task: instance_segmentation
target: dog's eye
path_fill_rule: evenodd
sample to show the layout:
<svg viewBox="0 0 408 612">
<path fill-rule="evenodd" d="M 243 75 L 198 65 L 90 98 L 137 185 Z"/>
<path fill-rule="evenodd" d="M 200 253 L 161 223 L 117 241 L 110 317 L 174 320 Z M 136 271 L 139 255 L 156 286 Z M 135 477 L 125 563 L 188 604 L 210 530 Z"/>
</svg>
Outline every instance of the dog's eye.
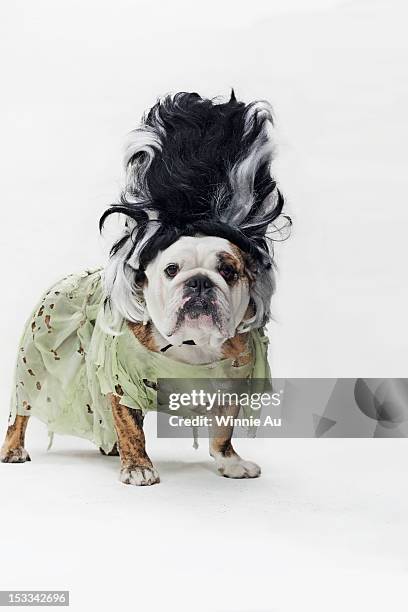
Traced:
<svg viewBox="0 0 408 612">
<path fill-rule="evenodd" d="M 176 264 L 169 264 L 164 270 L 166 275 L 170 278 L 175 277 L 179 270 L 179 266 Z"/>
<path fill-rule="evenodd" d="M 233 266 L 226 264 L 222 264 L 219 269 L 219 272 L 224 279 L 228 282 L 232 282 L 236 277 L 237 273 Z"/>
</svg>

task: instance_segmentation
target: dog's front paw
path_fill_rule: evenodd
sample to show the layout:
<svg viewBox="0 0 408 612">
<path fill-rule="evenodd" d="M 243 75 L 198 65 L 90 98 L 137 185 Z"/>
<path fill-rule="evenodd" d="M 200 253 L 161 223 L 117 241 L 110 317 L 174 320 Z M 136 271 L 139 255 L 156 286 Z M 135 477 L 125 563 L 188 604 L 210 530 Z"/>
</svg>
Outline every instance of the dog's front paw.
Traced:
<svg viewBox="0 0 408 612">
<path fill-rule="evenodd" d="M 130 467 L 122 467 L 120 473 L 119 481 L 126 484 L 141 486 L 146 486 L 155 484 L 160 482 L 159 474 L 153 466 L 149 467 L 145 466 L 134 466 Z"/>
<path fill-rule="evenodd" d="M 228 478 L 234 478 L 238 479 L 245 478 L 256 478 L 260 476 L 261 472 L 261 468 L 256 463 L 244 460 L 237 456 L 231 457 L 216 458 L 217 468 L 221 475 Z"/>
<path fill-rule="evenodd" d="M 18 448 L 5 449 L 1 449 L 0 454 L 0 462 L 5 463 L 23 463 L 27 461 L 32 461 L 27 451 L 22 447 L 16 447 Z"/>
</svg>

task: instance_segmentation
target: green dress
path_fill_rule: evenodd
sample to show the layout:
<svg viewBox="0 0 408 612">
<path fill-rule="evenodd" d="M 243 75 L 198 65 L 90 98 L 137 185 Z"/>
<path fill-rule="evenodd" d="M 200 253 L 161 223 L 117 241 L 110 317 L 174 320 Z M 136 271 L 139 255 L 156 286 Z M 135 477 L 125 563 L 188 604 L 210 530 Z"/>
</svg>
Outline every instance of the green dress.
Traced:
<svg viewBox="0 0 408 612">
<path fill-rule="evenodd" d="M 267 361 L 267 338 L 258 330 L 251 331 L 252 362 L 247 365 L 236 367 L 230 358 L 206 365 L 191 365 L 176 361 L 161 353 L 152 352 L 138 341 L 124 320 L 119 334 L 113 336 L 103 331 L 97 322 L 98 314 L 103 307 L 104 296 L 101 269 L 68 276 L 49 289 L 35 309 L 25 328 L 19 347 L 11 406 L 10 425 L 17 415 L 34 415 L 47 424 L 50 435 L 54 433 L 73 435 L 89 439 L 106 452 L 110 451 L 117 440 L 110 405 L 106 395 L 112 393 L 120 397 L 121 404 L 145 412 L 157 409 L 157 393 L 154 388 L 158 378 L 247 378 L 270 379 Z"/>
</svg>

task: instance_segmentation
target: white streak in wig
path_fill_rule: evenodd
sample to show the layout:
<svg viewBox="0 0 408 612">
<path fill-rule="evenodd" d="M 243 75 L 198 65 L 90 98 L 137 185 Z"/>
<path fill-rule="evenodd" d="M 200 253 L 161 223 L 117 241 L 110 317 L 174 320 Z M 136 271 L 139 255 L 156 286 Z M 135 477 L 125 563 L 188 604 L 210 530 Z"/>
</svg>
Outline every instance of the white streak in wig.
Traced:
<svg viewBox="0 0 408 612">
<path fill-rule="evenodd" d="M 273 112 L 272 107 L 268 101 L 264 100 L 260 100 L 254 102 L 248 106 L 246 116 L 244 136 L 248 134 L 254 122 L 255 117 L 266 122 L 267 124 L 272 125 L 273 123 Z"/>
<path fill-rule="evenodd" d="M 110 297 L 104 322 L 102 324 L 105 331 L 116 334 L 123 318 L 133 322 L 145 322 L 149 319 L 145 303 L 142 289 L 135 286 L 135 280 L 136 271 L 139 267 L 139 255 L 145 244 L 157 230 L 160 225 L 153 220 L 149 224 L 144 236 L 136 246 L 129 260 L 128 255 L 133 246 L 130 228 L 125 229 L 129 238 L 115 254 L 111 256 L 105 269 L 104 280 L 105 294 Z"/>
<path fill-rule="evenodd" d="M 262 162 L 272 157 L 274 147 L 270 141 L 260 145 L 259 141 L 264 138 L 262 132 L 259 137 L 255 142 L 248 155 L 243 161 L 238 164 L 234 165 L 230 172 L 229 179 L 234 194 L 232 199 L 227 221 L 232 224 L 239 226 L 243 225 L 246 218 L 252 209 L 254 201 L 254 180 L 256 172 Z"/>
<path fill-rule="evenodd" d="M 144 236 L 137 244 L 130 258 L 127 257 L 134 246 L 132 235 L 132 231 L 137 231 L 136 222 L 127 217 L 121 237 L 129 236 L 127 240 L 115 254 L 111 255 L 105 268 L 104 279 L 104 290 L 109 299 L 104 314 L 99 320 L 99 324 L 106 333 L 117 334 L 123 318 L 133 322 L 139 322 L 146 321 L 148 317 L 143 295 L 142 289 L 138 290 L 134 283 L 135 273 L 139 266 L 139 255 L 147 241 L 152 237 L 159 227 L 156 211 L 147 210 L 150 220 Z M 156 151 L 161 149 L 161 140 L 155 131 L 148 127 L 132 130 L 125 146 L 124 163 L 126 174 L 126 181 L 125 192 L 128 200 L 141 201 L 148 199 L 149 195 L 145 177 Z M 146 154 L 141 160 L 133 157 L 139 153 Z M 136 190 L 140 196 L 132 195 Z"/>
<path fill-rule="evenodd" d="M 253 207 L 254 199 L 254 183 L 255 175 L 260 165 L 269 160 L 271 163 L 275 148 L 271 136 L 271 131 L 273 119 L 271 105 L 266 101 L 259 101 L 249 105 L 246 116 L 244 136 L 248 134 L 252 128 L 255 121 L 264 121 L 263 127 L 258 137 L 254 142 L 248 152 L 247 157 L 232 167 L 229 174 L 229 179 L 233 194 L 230 207 L 229 207 L 225 221 L 241 227 L 249 227 L 256 224 L 255 220 L 251 223 L 245 224 L 245 220 Z M 266 201 L 261 209 L 269 208 Z"/>
<path fill-rule="evenodd" d="M 124 165 L 126 173 L 126 192 L 131 189 L 140 191 L 144 196 L 148 197 L 147 188 L 144 180 L 147 171 L 155 154 L 155 150 L 161 150 L 161 143 L 160 139 L 155 131 L 148 127 L 135 129 L 131 132 L 125 145 L 124 158 Z M 137 153 L 145 153 L 144 159 L 140 160 L 135 159 L 129 163 Z"/>
<path fill-rule="evenodd" d="M 234 165 L 231 169 L 229 176 L 230 183 L 233 193 L 231 204 L 227 212 L 226 221 L 244 229 L 257 226 L 258 218 L 261 223 L 265 213 L 274 206 L 277 196 L 276 191 L 267 197 L 260 208 L 257 217 L 246 221 L 248 215 L 251 211 L 254 203 L 254 181 L 256 173 L 260 165 L 266 162 L 271 163 L 275 152 L 275 147 L 271 135 L 273 124 L 272 106 L 266 101 L 262 100 L 250 105 L 247 112 L 244 135 L 248 134 L 252 128 L 255 120 L 264 121 L 263 128 L 258 137 L 249 150 L 246 158 Z M 251 318 L 242 322 L 237 330 L 241 333 L 248 331 L 252 328 L 259 328 L 269 319 L 271 299 L 276 285 L 274 269 L 270 267 L 269 269 L 259 269 L 250 291 L 251 298 L 255 307 L 255 315 Z M 264 254 L 267 260 L 271 254 L 265 252 Z"/>
</svg>

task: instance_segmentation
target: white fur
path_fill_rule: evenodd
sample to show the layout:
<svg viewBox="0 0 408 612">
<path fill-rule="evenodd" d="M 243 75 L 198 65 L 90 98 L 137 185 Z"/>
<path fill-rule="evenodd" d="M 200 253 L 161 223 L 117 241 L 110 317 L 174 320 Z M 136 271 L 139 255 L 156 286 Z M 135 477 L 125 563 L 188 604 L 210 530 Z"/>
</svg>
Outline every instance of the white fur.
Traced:
<svg viewBox="0 0 408 612">
<path fill-rule="evenodd" d="M 123 467 L 120 472 L 119 480 L 123 483 L 138 486 L 146 486 L 155 484 L 160 482 L 159 475 L 157 471 L 154 467 L 138 467 L 130 469 L 130 468 Z"/>
<path fill-rule="evenodd" d="M 243 318 L 249 302 L 249 284 L 246 278 L 240 280 L 232 287 L 227 284 L 217 270 L 217 254 L 224 251 L 233 254 L 232 246 L 226 239 L 203 236 L 204 237 L 183 237 L 157 256 L 155 260 L 148 265 L 146 270 L 147 284 L 144 290 L 144 296 L 149 314 L 156 328 L 167 342 L 179 346 L 186 340 L 194 340 L 197 345 L 217 350 L 226 339 L 234 336 L 237 328 Z M 198 274 L 203 274 L 213 282 L 217 309 L 220 322 L 218 327 L 206 319 L 186 320 L 179 328 L 176 327 L 177 317 L 183 303 L 183 291 L 186 280 Z M 180 267 L 178 274 L 172 279 L 167 278 L 164 270 L 170 263 L 177 263 Z"/>
<path fill-rule="evenodd" d="M 214 346 L 199 346 L 182 344 L 181 346 L 173 345 L 166 350 L 165 354 L 171 358 L 183 363 L 193 364 L 198 365 L 203 364 L 214 363 L 222 358 L 222 348 L 220 345 Z M 161 349 L 168 346 L 169 344 L 168 340 L 164 338 L 155 327 L 153 330 L 153 335 L 157 346 Z"/>
<path fill-rule="evenodd" d="M 216 247 L 222 243 L 222 250 L 230 250 L 232 245 L 225 239 L 212 237 L 182 237 L 165 251 L 158 254 L 155 260 L 147 266 L 148 286 L 144 291 L 135 287 L 134 278 L 136 274 L 138 254 L 144 240 L 138 245 L 128 264 L 124 265 L 127 250 L 132 246 L 130 238 L 116 254 L 111 256 L 104 272 L 104 290 L 109 299 L 109 303 L 99 322 L 102 328 L 109 333 L 116 333 L 123 318 L 135 322 L 145 322 L 152 319 L 161 334 L 173 344 L 190 338 L 172 335 L 171 317 L 174 325 L 175 309 L 181 298 L 176 289 L 166 295 L 166 309 L 163 299 L 160 295 L 160 288 L 164 287 L 163 266 L 165 260 L 172 264 L 170 255 L 177 257 L 177 252 L 183 255 L 190 273 L 201 270 L 217 280 L 219 303 L 223 307 L 221 313 L 224 317 L 224 326 L 222 330 L 213 330 L 209 335 L 204 328 L 195 332 L 197 343 L 202 344 L 208 341 L 213 346 L 220 344 L 228 337 L 233 336 L 236 329 L 241 332 L 262 326 L 269 317 L 270 302 L 275 288 L 275 280 L 273 268 L 259 271 L 255 280 L 250 289 L 250 294 L 255 306 L 255 315 L 241 324 L 248 302 L 244 287 L 241 282 L 229 295 L 229 289 L 218 274 L 216 278 L 214 268 Z M 203 256 L 203 263 L 193 263 L 198 250 Z M 154 222 L 149 229 L 149 235 L 156 230 Z M 177 282 L 187 277 L 185 271 Z"/>
<path fill-rule="evenodd" d="M 236 454 L 229 457 L 225 457 L 220 453 L 211 453 L 216 463 L 217 468 L 221 475 L 230 478 L 235 478 L 239 479 L 244 478 L 255 478 L 261 475 L 261 468 L 256 463 L 244 460 Z"/>
</svg>

